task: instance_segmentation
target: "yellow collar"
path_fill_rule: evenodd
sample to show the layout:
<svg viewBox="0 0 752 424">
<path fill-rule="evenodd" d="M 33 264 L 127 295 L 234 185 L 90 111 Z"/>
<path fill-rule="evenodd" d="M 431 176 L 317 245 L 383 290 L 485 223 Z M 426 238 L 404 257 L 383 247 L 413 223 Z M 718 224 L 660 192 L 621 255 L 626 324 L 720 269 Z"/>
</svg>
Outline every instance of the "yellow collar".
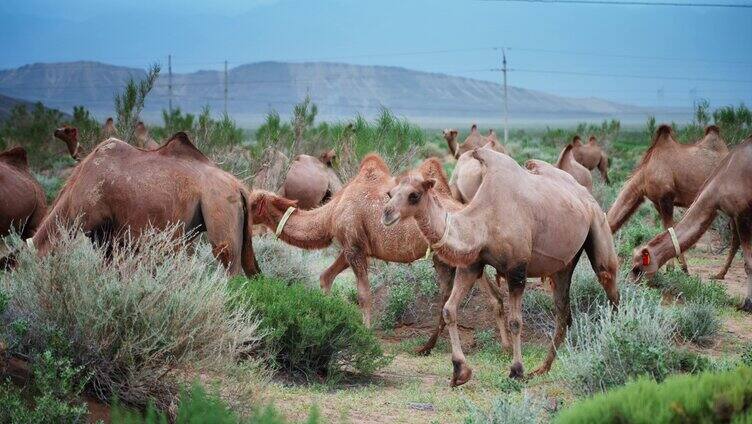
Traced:
<svg viewBox="0 0 752 424">
<path fill-rule="evenodd" d="M 681 251 L 679 242 L 674 229 L 675 228 L 671 227 L 667 229 L 674 247 L 675 251 L 677 257 L 681 256 L 682 252 Z"/>
<path fill-rule="evenodd" d="M 275 235 L 277 238 L 281 234 L 286 223 L 292 214 L 296 209 L 296 208 L 292 206 L 287 209 L 279 223 L 276 229 Z"/>
<path fill-rule="evenodd" d="M 445 245 L 448 239 L 449 229 L 449 221 L 450 223 L 449 217 L 449 213 L 445 211 L 445 229 L 443 234 L 441 238 L 437 243 L 430 245 L 430 246 L 434 251 L 440 248 L 444 245 Z"/>
</svg>

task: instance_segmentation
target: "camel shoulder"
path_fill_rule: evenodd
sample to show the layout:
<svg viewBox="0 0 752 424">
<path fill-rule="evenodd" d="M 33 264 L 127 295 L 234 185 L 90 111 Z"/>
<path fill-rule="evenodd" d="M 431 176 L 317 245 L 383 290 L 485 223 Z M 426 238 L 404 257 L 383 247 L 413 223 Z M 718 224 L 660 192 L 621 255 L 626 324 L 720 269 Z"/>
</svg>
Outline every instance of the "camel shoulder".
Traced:
<svg viewBox="0 0 752 424">
<path fill-rule="evenodd" d="M 18 169 L 28 171 L 29 168 L 27 154 L 24 148 L 19 146 L 20 147 L 15 147 L 0 153 L 0 162 L 6 163 L 6 164 Z"/>
<path fill-rule="evenodd" d="M 211 162 L 189 139 L 186 133 L 182 132 L 179 132 L 172 136 L 170 140 L 161 147 L 155 151 L 161 155 L 195 160 L 203 163 L 207 163 L 211 164 Z"/>
</svg>

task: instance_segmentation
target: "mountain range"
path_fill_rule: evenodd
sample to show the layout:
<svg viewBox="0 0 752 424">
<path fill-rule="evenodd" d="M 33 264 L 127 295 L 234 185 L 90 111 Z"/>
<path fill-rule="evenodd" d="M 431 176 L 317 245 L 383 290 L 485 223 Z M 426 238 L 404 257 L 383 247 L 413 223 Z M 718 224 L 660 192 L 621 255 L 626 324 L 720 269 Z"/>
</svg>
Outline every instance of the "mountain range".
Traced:
<svg viewBox="0 0 752 424">
<path fill-rule="evenodd" d="M 382 107 L 390 108 L 395 114 L 419 121 L 456 121 L 474 119 L 500 122 L 503 111 L 503 90 L 500 84 L 484 80 L 410 70 L 400 67 L 366 66 L 324 62 L 297 63 L 257 62 L 228 69 L 227 112 L 240 123 L 257 123 L 273 109 L 285 117 L 294 106 L 309 94 L 319 108 L 319 116 L 324 119 L 341 119 L 361 114 L 368 117 L 376 116 Z M 69 112 L 74 105 L 85 105 L 100 119 L 113 114 L 113 96 L 121 90 L 129 79 L 142 79 L 146 74 L 146 70 L 87 61 L 58 63 L 37 63 L 0 71 L 0 94 L 27 101 L 41 101 L 47 106 Z M 650 113 L 647 109 L 596 98 L 569 98 L 534 90 L 510 86 L 508 90 L 509 115 L 511 120 L 586 119 L 620 118 L 637 115 L 641 120 Z M 224 71 L 207 70 L 188 73 L 174 73 L 171 78 L 173 106 L 194 114 L 207 104 L 215 113 L 224 110 Z M 143 115 L 147 119 L 158 119 L 160 110 L 168 108 L 170 77 L 164 68 L 150 96 Z"/>
</svg>

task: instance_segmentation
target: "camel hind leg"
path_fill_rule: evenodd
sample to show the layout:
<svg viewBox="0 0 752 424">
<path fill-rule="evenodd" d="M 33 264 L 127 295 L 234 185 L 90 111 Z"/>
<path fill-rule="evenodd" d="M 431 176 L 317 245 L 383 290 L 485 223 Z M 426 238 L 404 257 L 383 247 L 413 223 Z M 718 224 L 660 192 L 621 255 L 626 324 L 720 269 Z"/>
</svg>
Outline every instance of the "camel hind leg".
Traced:
<svg viewBox="0 0 752 424">
<path fill-rule="evenodd" d="M 355 275 L 357 283 L 358 299 L 358 303 L 363 315 L 363 321 L 366 327 L 370 328 L 371 322 L 371 316 L 372 300 L 370 290 L 370 286 L 368 278 L 368 259 L 363 250 L 357 247 L 344 247 L 345 257 Z"/>
<path fill-rule="evenodd" d="M 606 156 L 602 156 L 597 166 L 602 177 L 606 183 L 610 185 L 610 181 L 608 175 L 608 159 Z"/>
<path fill-rule="evenodd" d="M 245 214 L 242 208 L 213 204 L 214 208 L 210 207 L 205 203 L 200 205 L 208 240 L 212 248 L 212 254 L 227 270 L 228 274 L 232 276 L 238 275 L 243 271 L 242 264 L 242 250 L 244 239 Z"/>
<path fill-rule="evenodd" d="M 475 282 L 480 276 L 483 270 L 482 265 L 476 265 L 469 268 L 457 268 L 450 296 L 443 308 L 442 312 L 444 320 L 449 331 L 452 352 L 451 356 L 453 367 L 453 373 L 450 385 L 454 387 L 464 384 L 472 377 L 472 370 L 466 365 L 466 359 L 462 350 L 457 325 L 457 308 Z"/>
<path fill-rule="evenodd" d="M 344 253 L 341 251 L 335 260 L 327 269 L 323 271 L 319 278 L 321 288 L 324 293 L 329 294 L 334 280 L 340 273 L 346 269 L 349 265 L 346 258 Z"/>
<path fill-rule="evenodd" d="M 739 217 L 736 223 L 740 239 L 740 243 L 743 253 L 745 270 L 747 277 L 747 295 L 742 305 L 741 309 L 752 314 L 752 230 L 752 213 L 749 213 L 744 216 Z"/>
<path fill-rule="evenodd" d="M 424 345 L 416 350 L 416 354 L 423 355 L 429 355 L 435 346 L 439 337 L 445 328 L 445 323 L 442 312 L 443 307 L 449 298 L 456 269 L 447 265 L 439 260 L 435 254 L 433 260 L 434 266 L 437 276 L 437 281 L 439 288 L 440 303 L 439 314 L 437 324 L 431 336 Z"/>
<path fill-rule="evenodd" d="M 739 249 L 740 245 L 740 239 L 735 218 L 732 218 L 729 223 L 731 234 L 731 239 L 730 244 L 725 263 L 721 270 L 715 275 L 710 278 L 713 279 L 723 280 L 731 265 L 736 254 Z"/>
</svg>

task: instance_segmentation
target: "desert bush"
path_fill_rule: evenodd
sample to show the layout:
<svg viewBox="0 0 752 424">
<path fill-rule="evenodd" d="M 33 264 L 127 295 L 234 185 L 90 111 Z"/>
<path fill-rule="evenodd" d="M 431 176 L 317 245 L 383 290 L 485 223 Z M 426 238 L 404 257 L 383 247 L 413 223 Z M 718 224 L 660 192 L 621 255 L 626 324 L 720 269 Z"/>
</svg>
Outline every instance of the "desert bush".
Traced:
<svg viewBox="0 0 752 424">
<path fill-rule="evenodd" d="M 170 404 L 177 392 L 178 377 L 174 371 L 191 366 L 201 366 L 206 369 L 223 370 L 239 356 L 253 350 L 258 339 L 257 323 L 249 309 L 233 310 L 226 308 L 233 296 L 226 291 L 226 273 L 213 259 L 208 246 L 200 245 L 197 254 L 192 254 L 186 237 L 177 237 L 178 227 L 162 232 L 147 230 L 142 235 L 112 247 L 110 255 L 97 248 L 81 233 L 60 228 L 61 235 L 53 242 L 51 254 L 39 259 L 31 249 L 21 248 L 18 255 L 19 265 L 11 272 L 0 275 L 0 286 L 11 296 L 8 311 L 2 318 L 7 323 L 21 319 L 27 323 L 27 331 L 13 343 L 15 352 L 27 355 L 54 346 L 70 358 L 74 366 L 82 366 L 92 376 L 86 390 L 104 401 L 116 397 L 125 403 L 142 406 L 153 400 L 160 409 Z"/>
<path fill-rule="evenodd" d="M 63 179 L 55 175 L 41 174 L 35 173 L 34 176 L 43 188 L 47 202 L 51 204 L 56 197 L 65 182 Z"/>
<path fill-rule="evenodd" d="M 742 103 L 738 107 L 728 106 L 721 107 L 713 111 L 713 117 L 715 124 L 720 127 L 722 135 L 727 142 L 731 144 L 738 144 L 751 134 L 752 130 L 752 111 Z"/>
<path fill-rule="evenodd" d="M 389 286 L 384 308 L 380 321 L 381 329 L 393 329 L 400 321 L 402 317 L 410 306 L 415 300 L 415 290 L 414 286 L 403 280 Z"/>
<path fill-rule="evenodd" d="M 0 422 L 10 424 L 85 423 L 88 412 L 87 406 L 79 398 L 88 380 L 88 376 L 81 367 L 74 367 L 69 360 L 56 357 L 48 350 L 40 354 L 34 356 L 31 362 L 31 377 L 28 383 L 22 390 L 9 381 L 4 382 L 0 387 Z"/>
<path fill-rule="evenodd" d="M 388 363 L 374 334 L 363 325 L 360 310 L 336 296 L 326 296 L 320 290 L 310 289 L 300 284 L 288 284 L 282 281 L 265 277 L 260 277 L 252 280 L 237 278 L 231 281 L 231 290 L 239 296 L 233 303 L 234 307 L 242 311 L 249 309 L 257 313 L 264 336 L 262 343 L 264 348 L 274 360 L 279 370 L 296 377 L 312 378 L 317 377 L 335 381 L 343 375 L 343 371 L 357 371 L 365 376 Z"/>
<path fill-rule="evenodd" d="M 62 112 L 52 109 L 47 109 L 38 101 L 30 111 L 24 104 L 15 106 L 11 109 L 10 116 L 0 126 L 0 151 L 18 145 L 26 149 L 30 165 L 36 169 L 45 168 L 55 161 L 59 154 L 56 148 L 59 142 L 55 142 L 52 135 L 54 131 L 60 124 L 63 118 Z"/>
<path fill-rule="evenodd" d="M 420 295 L 432 301 L 436 298 L 439 289 L 436 280 L 436 275 L 432 260 L 421 260 L 408 264 L 379 262 L 374 265 L 375 270 L 373 273 L 372 286 L 374 290 L 386 285 L 388 292 L 385 302 L 384 310 L 380 320 L 381 328 L 390 329 L 405 319 L 418 319 L 417 314 L 421 312 L 415 310 L 415 303 Z"/>
<path fill-rule="evenodd" d="M 592 314 L 602 307 L 610 306 L 605 291 L 597 279 L 589 265 L 587 266 L 578 267 L 573 275 L 572 282 L 570 288 L 570 299 L 571 309 L 573 314 Z"/>
<path fill-rule="evenodd" d="M 645 375 L 661 380 L 676 367 L 673 343 L 675 325 L 671 315 L 660 306 L 660 298 L 634 286 L 622 286 L 620 304 L 617 311 L 606 305 L 599 306 L 592 314 L 580 314 L 575 316 L 567 336 L 566 342 L 560 350 L 561 366 L 566 380 L 575 392 L 590 394 L 623 384 L 636 376 Z"/>
<path fill-rule="evenodd" d="M 485 411 L 468 401 L 467 406 L 469 412 L 465 419 L 465 424 L 535 424 L 547 421 L 547 414 L 541 401 L 528 395 L 524 395 L 520 399 L 519 397 L 507 398 L 496 398 L 493 402 L 489 410 Z"/>
<path fill-rule="evenodd" d="M 661 231 L 657 226 L 651 224 L 649 220 L 639 216 L 633 216 L 629 223 L 620 230 L 616 237 L 617 252 L 620 257 L 631 261 L 633 250 L 637 247 L 646 243 Z"/>
<path fill-rule="evenodd" d="M 655 274 L 652 281 L 653 285 L 662 290 L 675 296 L 685 302 L 699 302 L 708 303 L 717 307 L 728 305 L 733 303 L 724 286 L 714 281 L 703 281 L 698 275 L 688 275 L 677 268 L 671 270 L 666 270 Z"/>
<path fill-rule="evenodd" d="M 302 283 L 309 287 L 318 286 L 318 277 L 309 266 L 311 262 L 320 257 L 320 253 L 315 251 L 308 251 L 293 247 L 272 236 L 254 237 L 254 252 L 260 267 L 266 276 L 283 281 Z"/>
<path fill-rule="evenodd" d="M 683 340 L 697 344 L 701 346 L 706 346 L 712 343 L 713 339 L 717 336 L 721 329 L 722 323 L 716 306 L 708 301 L 700 300 L 694 300 L 674 309 L 674 313 L 677 327 L 678 334 Z"/>
<path fill-rule="evenodd" d="M 635 423 L 720 422 L 734 422 L 739 423 L 752 421 L 752 369 L 747 367 L 719 374 L 705 373 L 698 375 L 681 375 L 669 377 L 660 384 L 648 378 L 642 378 L 621 388 L 578 402 L 561 412 L 555 419 L 555 423 Z"/>
<path fill-rule="evenodd" d="M 743 348 L 742 354 L 740 359 L 742 363 L 750 367 L 752 367 L 752 343 L 747 343 Z"/>
<path fill-rule="evenodd" d="M 522 310 L 524 326 L 526 327 L 545 334 L 552 334 L 554 329 L 555 321 L 555 316 L 553 300 L 550 294 L 540 290 L 526 290 L 523 295 Z"/>
<path fill-rule="evenodd" d="M 146 98 L 156 82 L 160 72 L 160 65 L 154 64 L 148 70 L 145 78 L 137 82 L 131 78 L 129 80 L 121 93 L 116 94 L 114 100 L 114 107 L 116 115 L 116 119 L 117 137 L 126 142 L 131 143 L 133 139 L 135 128 L 139 120 L 140 113 L 143 110 Z"/>
<path fill-rule="evenodd" d="M 167 139 L 177 132 L 184 131 L 191 135 L 194 143 L 202 152 L 213 157 L 221 152 L 232 149 L 232 147 L 241 144 L 244 138 L 244 133 L 228 115 L 224 114 L 218 119 L 212 119 L 210 106 L 204 106 L 198 116 L 190 113 L 185 113 L 178 107 L 171 110 L 162 110 L 163 127 L 153 127 L 152 132 L 157 139 Z"/>
</svg>

